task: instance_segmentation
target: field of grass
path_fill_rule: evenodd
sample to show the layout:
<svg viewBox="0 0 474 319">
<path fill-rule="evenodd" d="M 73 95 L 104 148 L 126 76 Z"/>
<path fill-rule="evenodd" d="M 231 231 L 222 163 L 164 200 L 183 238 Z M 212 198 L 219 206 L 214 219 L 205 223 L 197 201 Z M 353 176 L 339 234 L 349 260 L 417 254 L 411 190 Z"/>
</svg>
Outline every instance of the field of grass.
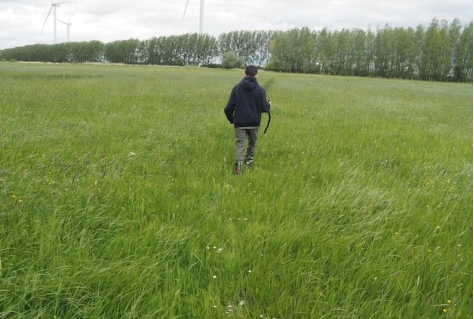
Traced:
<svg viewBox="0 0 474 319">
<path fill-rule="evenodd" d="M 431 318 L 472 318 L 472 307 L 472 180 L 472 85 L 362 78 L 283 74 L 261 71 L 258 78 L 272 101 L 272 122 L 266 135 L 261 130 L 254 168 L 246 169 L 241 176 L 233 176 L 234 152 L 233 129 L 222 112 L 232 87 L 243 75 L 242 71 L 168 67 L 0 63 L 0 318 Z"/>
</svg>

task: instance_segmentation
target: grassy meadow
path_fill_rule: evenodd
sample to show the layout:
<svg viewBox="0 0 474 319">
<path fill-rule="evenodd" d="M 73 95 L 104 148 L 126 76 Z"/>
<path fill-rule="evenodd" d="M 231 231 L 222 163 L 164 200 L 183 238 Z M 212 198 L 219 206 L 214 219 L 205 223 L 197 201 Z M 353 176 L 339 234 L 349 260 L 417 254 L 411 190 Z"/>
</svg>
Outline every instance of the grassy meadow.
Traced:
<svg viewBox="0 0 474 319">
<path fill-rule="evenodd" d="M 169 67 L 0 63 L 0 318 L 427 318 L 472 318 L 472 233 L 473 191 L 472 160 L 473 84 L 460 84 L 260 72 L 259 79 L 272 103 L 272 121 L 266 134 L 260 131 L 255 166 L 234 177 L 234 130 L 222 113 L 231 89 L 243 77 L 243 71 Z"/>
</svg>

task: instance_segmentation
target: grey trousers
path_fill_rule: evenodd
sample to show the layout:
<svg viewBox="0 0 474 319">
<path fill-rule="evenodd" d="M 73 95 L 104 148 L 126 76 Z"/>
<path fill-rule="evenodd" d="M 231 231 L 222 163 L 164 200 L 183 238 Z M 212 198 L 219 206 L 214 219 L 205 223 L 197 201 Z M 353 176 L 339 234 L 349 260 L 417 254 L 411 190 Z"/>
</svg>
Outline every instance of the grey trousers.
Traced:
<svg viewBox="0 0 474 319">
<path fill-rule="evenodd" d="M 243 161 L 247 157 L 253 157 L 255 154 L 256 146 L 258 135 L 258 127 L 252 128 L 235 128 L 236 148 L 236 161 Z M 246 148 L 247 145 L 247 150 Z"/>
</svg>

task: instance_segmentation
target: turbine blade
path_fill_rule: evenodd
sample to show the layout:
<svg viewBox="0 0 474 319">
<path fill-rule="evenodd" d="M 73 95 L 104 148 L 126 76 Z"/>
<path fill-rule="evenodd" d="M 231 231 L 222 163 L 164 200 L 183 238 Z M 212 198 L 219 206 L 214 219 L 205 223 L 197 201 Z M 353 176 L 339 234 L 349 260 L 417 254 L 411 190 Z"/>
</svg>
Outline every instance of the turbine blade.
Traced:
<svg viewBox="0 0 474 319">
<path fill-rule="evenodd" d="M 77 10 L 77 8 L 76 8 L 73 13 L 72 12 L 70 19 L 69 17 L 68 23 L 69 25 L 69 23 Z"/>
<path fill-rule="evenodd" d="M 48 13 L 44 23 L 40 34 L 42 34 L 43 30 L 48 19 L 50 14 L 51 14 L 52 8 L 53 10 L 53 5 L 51 5 L 51 7 Z"/>
<path fill-rule="evenodd" d="M 186 12 L 189 2 L 189 0 L 187 0 L 185 8 L 182 19 L 182 23 L 183 23 Z"/>
</svg>

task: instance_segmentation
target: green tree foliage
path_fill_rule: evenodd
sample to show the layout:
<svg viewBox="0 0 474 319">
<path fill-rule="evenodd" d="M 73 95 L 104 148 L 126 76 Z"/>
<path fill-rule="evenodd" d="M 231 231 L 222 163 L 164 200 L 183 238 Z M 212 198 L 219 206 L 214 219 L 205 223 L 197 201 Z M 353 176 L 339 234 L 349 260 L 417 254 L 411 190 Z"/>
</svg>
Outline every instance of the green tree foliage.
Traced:
<svg viewBox="0 0 474 319">
<path fill-rule="evenodd" d="M 103 62 L 105 59 L 104 53 L 105 49 L 105 45 L 102 42 L 94 40 L 89 42 L 80 42 L 70 43 L 71 49 L 71 59 L 69 62 L 87 63 L 90 62 Z"/>
<path fill-rule="evenodd" d="M 315 69 L 316 73 L 331 74 L 336 74 L 335 69 L 336 69 L 335 62 L 333 58 L 336 54 L 336 45 L 334 41 L 335 38 L 331 32 L 324 28 L 319 32 L 316 33 L 317 39 L 315 46 L 315 58 L 316 60 L 315 65 Z"/>
<path fill-rule="evenodd" d="M 221 34 L 218 38 L 218 50 L 220 57 L 229 52 L 233 52 L 238 57 L 243 58 L 246 64 L 251 64 L 259 66 L 262 66 L 267 64 L 269 57 L 269 44 L 274 32 L 262 31 L 235 31 Z"/>
<path fill-rule="evenodd" d="M 238 57 L 234 52 L 228 52 L 223 54 L 222 62 L 222 66 L 225 68 L 229 69 L 234 68 L 241 68 L 244 66 L 245 62 L 243 58 L 242 57 Z"/>
<path fill-rule="evenodd" d="M 453 80 L 461 82 L 472 82 L 473 74 L 472 72 L 473 68 L 473 21 L 459 34 L 459 41 L 455 43 L 454 54 Z"/>
<path fill-rule="evenodd" d="M 428 29 L 420 25 L 416 29 L 410 28 L 392 28 L 387 25 L 374 31 L 365 31 L 358 29 L 348 30 L 344 29 L 331 32 L 326 29 L 316 32 L 310 32 L 305 28 L 276 33 L 269 46 L 271 57 L 267 68 L 277 71 L 360 76 L 371 76 L 391 78 L 418 79 L 432 81 L 455 81 L 472 82 L 472 39 L 473 35 L 472 23 L 462 28 L 459 20 L 455 19 L 450 25 L 444 20 L 433 19 Z M 313 51 L 309 50 L 308 47 L 313 47 Z"/>
<path fill-rule="evenodd" d="M 215 65 L 220 63 L 225 67 L 240 67 L 241 61 L 247 65 L 252 64 L 272 70 L 285 72 L 414 79 L 439 81 L 473 82 L 473 22 L 463 27 L 458 19 L 453 20 L 451 24 L 444 20 L 433 19 L 428 28 L 420 25 L 415 28 L 391 28 L 388 24 L 375 30 L 345 29 L 332 31 L 325 29 L 313 31 L 308 28 L 296 28 L 286 31 L 234 31 L 220 34 L 217 38 L 206 34 L 202 35 L 197 33 L 154 38 L 148 40 L 128 39 L 104 44 L 98 41 L 65 43 L 50 45 L 30 45 L 0 51 L 0 57 L 5 60 L 84 63 L 95 62 L 166 65 Z"/>
<path fill-rule="evenodd" d="M 422 68 L 420 74 L 420 78 L 423 80 L 445 80 L 451 68 L 451 51 L 452 45 L 446 21 L 439 22 L 437 19 L 434 19 L 426 31 L 422 47 L 421 62 L 422 60 Z"/>
<path fill-rule="evenodd" d="M 303 73 L 315 68 L 315 50 L 316 40 L 315 33 L 306 28 L 298 29 L 295 28 L 287 32 L 282 32 L 278 33 L 270 45 L 271 57 L 269 64 L 269 68 L 281 71 L 299 73 Z"/>
</svg>

